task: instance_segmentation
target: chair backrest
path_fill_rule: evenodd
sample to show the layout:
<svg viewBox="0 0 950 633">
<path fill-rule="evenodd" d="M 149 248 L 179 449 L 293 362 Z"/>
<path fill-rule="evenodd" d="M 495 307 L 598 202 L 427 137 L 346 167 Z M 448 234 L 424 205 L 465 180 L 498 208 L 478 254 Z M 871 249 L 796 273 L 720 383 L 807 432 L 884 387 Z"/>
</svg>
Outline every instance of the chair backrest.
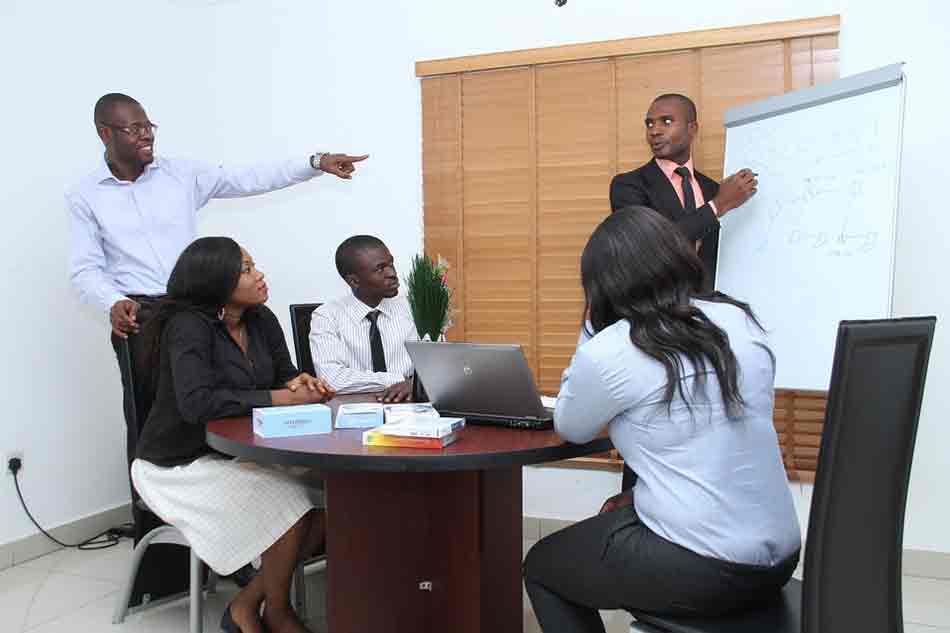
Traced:
<svg viewBox="0 0 950 633">
<path fill-rule="evenodd" d="M 152 600 L 179 596 L 189 588 L 189 576 L 190 548 L 158 540 L 152 542 L 133 565 L 134 580 L 126 581 L 133 583 L 124 590 L 122 606 L 140 607 Z M 129 335 L 129 338 L 118 341 L 118 357 L 126 407 L 127 424 L 133 425 L 129 461 L 130 466 L 134 455 L 134 446 L 146 423 L 154 398 L 151 386 L 147 385 L 136 359 L 143 352 L 141 335 Z M 168 524 L 150 510 L 133 485 L 131 491 L 134 543 L 138 544 L 157 528 Z M 208 570 L 202 572 L 203 579 L 207 576 Z"/>
<path fill-rule="evenodd" d="M 292 333 L 295 348 L 296 362 L 298 370 L 316 376 L 315 369 L 309 343 L 309 338 L 312 312 L 322 303 L 306 303 L 302 304 L 293 304 L 289 306 L 290 310 Z"/>
<path fill-rule="evenodd" d="M 841 322 L 837 337 L 828 402 L 808 528 L 802 603 L 802 633 L 825 633 L 829 631 L 860 631 L 864 633 L 893 633 L 902 631 L 901 560 L 904 513 L 918 421 L 936 318 L 920 318 Z"/>
</svg>

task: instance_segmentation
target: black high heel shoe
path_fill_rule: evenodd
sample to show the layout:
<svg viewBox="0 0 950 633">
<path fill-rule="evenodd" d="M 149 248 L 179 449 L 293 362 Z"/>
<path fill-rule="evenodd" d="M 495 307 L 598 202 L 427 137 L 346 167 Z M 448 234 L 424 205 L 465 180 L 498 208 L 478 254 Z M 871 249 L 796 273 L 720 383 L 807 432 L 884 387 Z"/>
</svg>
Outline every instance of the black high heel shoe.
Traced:
<svg viewBox="0 0 950 633">
<path fill-rule="evenodd" d="M 250 563 L 245 565 L 227 577 L 234 581 L 237 586 L 242 589 L 248 585 L 259 572 L 259 570 L 255 569 Z"/>
<path fill-rule="evenodd" d="M 230 611 L 230 604 L 228 604 L 225 609 L 222 615 L 220 626 L 224 633 L 241 633 L 241 630 L 233 620 Z"/>
<path fill-rule="evenodd" d="M 238 625 L 233 621 L 230 610 L 230 604 L 228 604 L 223 612 L 220 624 L 221 629 L 225 633 L 242 633 L 242 631 Z M 261 621 L 261 628 L 264 633 L 269 633 L 268 627 Z"/>
</svg>

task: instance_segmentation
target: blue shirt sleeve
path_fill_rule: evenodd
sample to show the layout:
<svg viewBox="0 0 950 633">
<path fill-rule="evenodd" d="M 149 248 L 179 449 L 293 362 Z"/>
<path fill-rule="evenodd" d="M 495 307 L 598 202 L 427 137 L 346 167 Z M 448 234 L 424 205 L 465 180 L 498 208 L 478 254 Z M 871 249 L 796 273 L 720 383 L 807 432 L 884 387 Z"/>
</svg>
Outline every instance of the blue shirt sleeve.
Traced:
<svg viewBox="0 0 950 633">
<path fill-rule="evenodd" d="M 563 374 L 554 414 L 555 431 L 567 441 L 578 443 L 588 442 L 597 436 L 609 422 L 624 410 L 622 396 L 625 372 L 609 370 L 610 365 L 598 357 L 606 347 L 602 346 L 582 332 L 579 345 L 570 364 Z"/>
</svg>

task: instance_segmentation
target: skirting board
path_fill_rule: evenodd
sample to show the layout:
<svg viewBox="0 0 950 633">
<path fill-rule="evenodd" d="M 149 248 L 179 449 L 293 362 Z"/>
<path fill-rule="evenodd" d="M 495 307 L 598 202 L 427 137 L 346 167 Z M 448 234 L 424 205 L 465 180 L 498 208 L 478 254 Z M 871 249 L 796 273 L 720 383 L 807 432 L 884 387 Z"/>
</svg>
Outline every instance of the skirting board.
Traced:
<svg viewBox="0 0 950 633">
<path fill-rule="evenodd" d="M 89 538 L 105 530 L 132 521 L 131 504 L 124 504 L 114 508 L 93 514 L 61 526 L 48 530 L 56 538 L 67 543 L 76 543 Z M 0 570 L 16 565 L 62 548 L 41 533 L 38 533 L 0 546 Z"/>
<path fill-rule="evenodd" d="M 904 549 L 902 559 L 903 575 L 928 578 L 945 579 L 950 579 L 950 553 L 935 551 Z M 571 525 L 573 521 L 543 518 L 530 517 L 524 516 L 523 521 L 523 540 L 533 542 L 556 531 Z"/>
<path fill-rule="evenodd" d="M 106 529 L 131 521 L 131 508 L 128 503 L 103 512 L 91 515 L 51 530 L 52 535 L 65 542 L 73 543 L 90 537 Z M 950 553 L 944 552 L 907 549 L 903 553 L 903 575 L 931 578 L 950 579 Z M 41 534 L 36 534 L 0 546 L 0 570 L 33 559 L 61 548 Z M 523 537 L 525 541 L 533 542 L 574 522 L 561 520 L 526 516 L 523 520 Z"/>
</svg>

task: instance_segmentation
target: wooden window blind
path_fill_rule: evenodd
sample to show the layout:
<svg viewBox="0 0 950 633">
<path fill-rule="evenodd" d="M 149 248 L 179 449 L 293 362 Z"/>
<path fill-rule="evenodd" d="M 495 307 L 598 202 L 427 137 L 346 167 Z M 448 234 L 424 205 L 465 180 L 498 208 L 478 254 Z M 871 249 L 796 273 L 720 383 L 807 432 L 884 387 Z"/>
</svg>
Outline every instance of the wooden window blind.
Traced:
<svg viewBox="0 0 950 633">
<path fill-rule="evenodd" d="M 838 16 L 820 18 L 416 63 L 422 91 L 423 147 L 424 249 L 431 255 L 440 255 L 449 260 L 454 309 L 449 340 L 520 343 L 544 393 L 556 393 L 561 373 L 573 353 L 579 330 L 583 303 L 579 280 L 579 255 L 591 231 L 609 211 L 608 186 L 613 175 L 635 168 L 651 158 L 643 133 L 643 116 L 651 100 L 663 92 L 680 92 L 693 98 L 699 110 L 700 133 L 694 148 L 695 167 L 711 177 L 721 179 L 724 147 L 723 115 L 729 107 L 838 78 Z M 812 476 L 820 438 L 820 421 L 813 418 L 824 408 L 822 393 L 777 390 L 776 421 L 789 475 L 803 480 Z M 616 458 L 608 456 L 572 464 L 617 468 Z"/>
</svg>

